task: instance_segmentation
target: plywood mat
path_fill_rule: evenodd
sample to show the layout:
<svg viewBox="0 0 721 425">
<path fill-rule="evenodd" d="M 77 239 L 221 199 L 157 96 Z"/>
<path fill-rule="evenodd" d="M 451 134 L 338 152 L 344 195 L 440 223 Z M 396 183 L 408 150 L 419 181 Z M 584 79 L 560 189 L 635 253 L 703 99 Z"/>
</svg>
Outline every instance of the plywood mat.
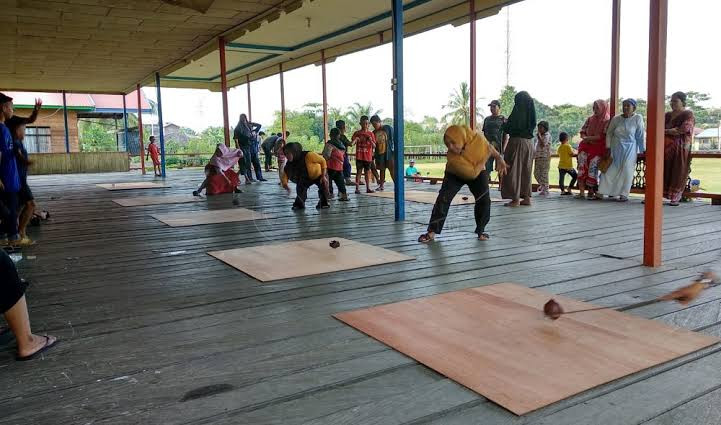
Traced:
<svg viewBox="0 0 721 425">
<path fill-rule="evenodd" d="M 230 209 L 213 210 L 199 211 L 186 211 L 162 214 L 154 214 L 152 217 L 172 227 L 182 227 L 200 225 L 235 222 L 255 220 L 271 217 L 259 212 L 243 208 L 234 208 Z"/>
<path fill-rule="evenodd" d="M 160 195 L 158 196 L 137 197 L 129 198 L 119 198 L 113 199 L 113 202 L 125 207 L 169 204 L 186 203 L 204 201 L 205 198 L 193 196 L 194 195 Z"/>
<path fill-rule="evenodd" d="M 434 204 L 438 196 L 438 192 L 409 190 L 404 192 L 406 201 L 418 202 L 419 203 Z M 452 205 L 467 204 L 473 204 L 476 202 L 472 194 L 459 194 L 456 195 L 451 203 Z M 372 196 L 394 199 L 394 191 L 385 191 L 381 192 L 377 191 L 367 195 Z M 491 202 L 502 202 L 502 199 L 498 198 L 491 198 Z"/>
<path fill-rule="evenodd" d="M 346 270 L 410 260 L 415 258 L 375 246 L 336 237 L 331 238 L 297 241 L 285 243 L 252 247 L 210 252 L 208 254 L 263 282 Z M 337 240 L 340 244 L 339 248 L 330 248 L 329 243 L 333 240 Z"/>
<path fill-rule="evenodd" d="M 96 186 L 109 190 L 119 190 L 142 189 L 149 189 L 164 188 L 171 187 L 163 183 L 149 182 L 125 182 L 123 183 L 113 183 L 97 184 Z"/>
<path fill-rule="evenodd" d="M 515 284 L 505 283 L 453 292 L 334 315 L 338 319 L 407 355 L 506 408 L 517 415 L 522 415 L 605 383 L 665 362 L 719 342 L 717 338 L 696 333 L 612 310 L 603 310 L 563 316 L 555 321 L 545 318 L 542 310 L 551 295 Z M 553 295 L 566 311 L 594 307 L 590 304 Z"/>
</svg>

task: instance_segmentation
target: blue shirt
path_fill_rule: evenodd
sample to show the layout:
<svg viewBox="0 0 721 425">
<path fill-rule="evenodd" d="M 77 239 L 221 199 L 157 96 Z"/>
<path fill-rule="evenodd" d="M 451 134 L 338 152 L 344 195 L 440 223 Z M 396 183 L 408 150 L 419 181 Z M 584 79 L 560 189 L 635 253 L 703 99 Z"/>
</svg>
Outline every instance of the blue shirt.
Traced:
<svg viewBox="0 0 721 425">
<path fill-rule="evenodd" d="M 405 175 L 411 177 L 417 174 L 418 174 L 418 172 L 417 168 L 413 166 L 410 166 L 406 168 Z"/>
<path fill-rule="evenodd" d="M 5 191 L 15 193 L 19 191 L 20 187 L 20 182 L 14 150 L 14 144 L 9 129 L 2 123 L 0 123 L 0 152 L 1 156 L 0 161 L 0 179 L 5 187 Z"/>
<path fill-rule="evenodd" d="M 16 156 L 16 161 L 21 185 L 25 185 L 27 181 L 27 176 L 28 168 L 26 164 L 18 159 L 18 155 L 22 156 L 26 161 L 28 158 L 28 153 L 22 141 L 18 140 L 14 140 L 14 148 Z"/>
</svg>

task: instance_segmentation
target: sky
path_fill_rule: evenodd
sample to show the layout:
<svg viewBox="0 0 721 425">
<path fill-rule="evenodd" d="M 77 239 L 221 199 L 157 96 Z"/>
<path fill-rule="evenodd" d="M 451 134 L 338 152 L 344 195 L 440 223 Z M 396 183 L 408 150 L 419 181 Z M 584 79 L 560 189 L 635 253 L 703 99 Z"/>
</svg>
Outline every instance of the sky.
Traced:
<svg viewBox="0 0 721 425">
<path fill-rule="evenodd" d="M 503 9 L 500 14 L 477 21 L 477 95 L 484 113 L 488 102 L 497 97 L 506 83 L 506 21 L 510 18 L 510 53 L 509 84 L 520 90 L 525 90 L 544 104 L 587 104 L 598 98 L 608 98 L 610 80 L 611 0 L 526 0 Z M 669 0 L 669 24 L 667 62 L 667 94 L 678 90 L 706 92 L 712 96 L 708 106 L 721 106 L 721 57 L 718 46 L 721 41 L 721 0 Z M 406 119 L 420 120 L 425 116 L 443 117 L 450 94 L 464 81 L 469 81 L 469 24 L 457 27 L 446 26 L 404 39 L 405 105 Z M 330 106 L 345 108 L 356 102 L 382 110 L 381 117 L 392 116 L 392 95 L 390 83 L 392 69 L 391 46 L 385 45 L 342 57 L 327 65 L 328 101 Z M 647 82 L 649 0 L 622 0 L 620 97 L 646 98 Z M 222 126 L 221 95 L 206 90 L 162 89 L 164 120 L 200 131 L 209 126 Z M 311 65 L 284 73 L 286 109 L 300 109 L 304 104 L 322 102 L 321 69 Z M 252 120 L 268 126 L 273 122 L 273 112 L 280 109 L 279 76 L 251 82 Z M 232 125 L 240 113 L 247 113 L 246 85 L 229 90 L 229 109 Z M 155 87 L 147 87 L 143 89 L 148 98 L 155 99 Z"/>
</svg>

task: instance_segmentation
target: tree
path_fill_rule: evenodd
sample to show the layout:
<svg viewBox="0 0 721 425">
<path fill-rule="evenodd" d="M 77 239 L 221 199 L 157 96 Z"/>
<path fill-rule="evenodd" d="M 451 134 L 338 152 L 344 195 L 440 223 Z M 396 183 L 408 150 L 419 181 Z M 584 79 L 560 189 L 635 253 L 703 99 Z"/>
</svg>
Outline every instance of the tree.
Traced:
<svg viewBox="0 0 721 425">
<path fill-rule="evenodd" d="M 349 107 L 345 114 L 350 122 L 346 122 L 347 126 L 357 126 L 360 121 L 361 116 L 368 116 L 369 118 L 373 115 L 379 115 L 383 111 L 379 109 L 377 111 L 370 102 L 366 106 L 356 102 L 350 107 Z"/>
<path fill-rule="evenodd" d="M 500 95 L 499 100 L 501 103 L 501 114 L 508 118 L 512 110 L 517 92 L 514 86 L 505 86 L 502 91 Z"/>
<path fill-rule="evenodd" d="M 442 107 L 450 111 L 444 115 L 442 119 L 444 122 L 457 125 L 469 125 L 470 115 L 470 94 L 469 87 L 467 82 L 462 82 L 459 87 L 450 94 L 449 103 Z M 480 123 L 483 119 L 483 115 L 479 112 L 478 101 L 476 101 L 476 121 Z"/>
</svg>

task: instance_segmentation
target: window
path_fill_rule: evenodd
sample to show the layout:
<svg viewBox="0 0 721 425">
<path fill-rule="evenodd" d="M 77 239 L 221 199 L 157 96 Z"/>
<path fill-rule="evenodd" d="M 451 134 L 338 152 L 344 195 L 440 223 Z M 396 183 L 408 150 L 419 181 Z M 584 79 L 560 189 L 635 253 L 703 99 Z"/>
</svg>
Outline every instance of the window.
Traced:
<svg viewBox="0 0 721 425">
<path fill-rule="evenodd" d="M 26 126 L 25 137 L 23 142 L 29 154 L 30 153 L 47 153 L 51 152 L 51 134 L 50 127 L 36 127 Z"/>
</svg>

